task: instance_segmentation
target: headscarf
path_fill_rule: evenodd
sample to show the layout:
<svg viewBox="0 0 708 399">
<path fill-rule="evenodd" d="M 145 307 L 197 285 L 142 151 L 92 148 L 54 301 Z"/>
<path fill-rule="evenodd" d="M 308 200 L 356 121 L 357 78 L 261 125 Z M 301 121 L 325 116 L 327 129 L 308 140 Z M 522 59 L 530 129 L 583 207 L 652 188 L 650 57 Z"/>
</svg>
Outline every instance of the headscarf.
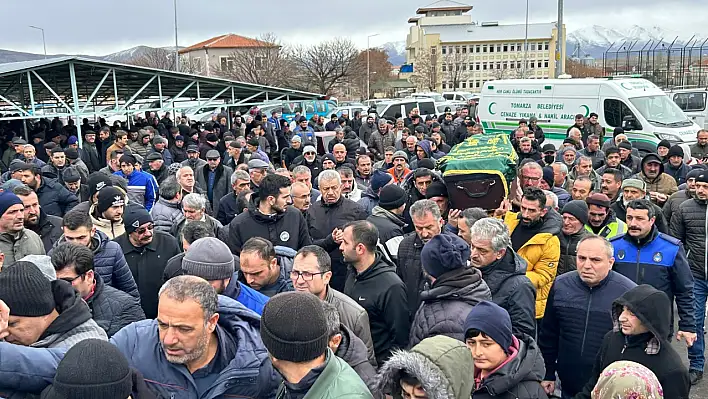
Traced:
<svg viewBox="0 0 708 399">
<path fill-rule="evenodd" d="M 594 389 L 591 394 L 591 399 L 663 399 L 663 390 L 657 378 L 653 372 L 641 364 L 629 361 L 616 361 L 603 370 Z"/>
</svg>

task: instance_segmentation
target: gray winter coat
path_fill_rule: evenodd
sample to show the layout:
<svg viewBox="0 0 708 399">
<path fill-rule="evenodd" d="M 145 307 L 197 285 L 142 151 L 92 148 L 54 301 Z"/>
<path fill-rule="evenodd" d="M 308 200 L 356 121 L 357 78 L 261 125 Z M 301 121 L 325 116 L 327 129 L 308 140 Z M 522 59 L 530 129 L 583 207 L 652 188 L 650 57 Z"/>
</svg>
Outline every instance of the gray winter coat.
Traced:
<svg viewBox="0 0 708 399">
<path fill-rule="evenodd" d="M 145 319 L 145 315 L 141 307 L 138 299 L 122 291 L 107 285 L 102 280 L 98 273 L 95 278 L 96 283 L 93 295 L 86 300 L 93 314 L 93 319 L 106 333 L 109 338 L 119 331 L 123 327 L 131 323 Z"/>
<path fill-rule="evenodd" d="M 377 128 L 371 135 L 367 143 L 369 151 L 374 155 L 374 161 L 379 161 L 384 159 L 384 149 L 389 146 L 394 146 L 395 138 L 394 133 L 390 131 L 383 135 Z"/>
<path fill-rule="evenodd" d="M 225 195 L 232 191 L 230 180 L 233 171 L 229 166 L 220 165 L 216 168 L 213 189 L 213 200 L 209 200 L 213 205 L 213 210 L 212 214 L 217 215 L 219 206 L 220 199 Z M 209 170 L 208 164 L 199 168 L 194 172 L 196 184 L 198 184 L 205 194 L 208 192 Z"/>
<path fill-rule="evenodd" d="M 366 348 L 368 361 L 374 366 L 377 365 L 373 347 L 373 343 L 370 330 L 368 314 L 365 309 L 352 299 L 346 295 L 336 290 L 331 287 L 327 287 L 327 291 L 325 301 L 333 305 L 337 308 L 340 318 L 341 323 L 345 326 L 363 342 Z"/>
<path fill-rule="evenodd" d="M 185 218 L 179 203 L 174 203 L 160 197 L 157 202 L 150 211 L 153 221 L 155 229 L 169 234 L 173 227 L 180 224 Z"/>
<path fill-rule="evenodd" d="M 706 251 L 707 245 L 706 226 L 708 209 L 706 200 L 690 199 L 680 205 L 678 212 L 674 213 L 670 223 L 669 234 L 684 243 L 687 253 L 688 261 L 694 278 L 704 280 L 708 279 L 708 263 Z"/>
<path fill-rule="evenodd" d="M 25 228 L 17 236 L 7 233 L 0 233 L 0 250 L 5 256 L 4 264 L 8 265 L 12 264 L 28 255 L 46 255 L 43 243 L 40 237 L 32 231 Z"/>
<path fill-rule="evenodd" d="M 376 123 L 369 124 L 365 122 L 366 123 L 363 123 L 359 130 L 358 134 L 360 139 L 366 143 L 368 145 L 370 137 L 371 137 L 374 131 L 377 131 L 377 127 Z"/>
<path fill-rule="evenodd" d="M 478 269 L 466 267 L 452 270 L 441 275 L 433 284 L 431 289 L 421 292 L 421 306 L 417 311 L 410 331 L 409 346 L 414 346 L 424 339 L 436 335 L 445 335 L 464 342 L 464 326 L 466 318 L 472 308 L 481 301 L 492 300 L 490 289 L 482 278 L 482 273 Z"/>
</svg>

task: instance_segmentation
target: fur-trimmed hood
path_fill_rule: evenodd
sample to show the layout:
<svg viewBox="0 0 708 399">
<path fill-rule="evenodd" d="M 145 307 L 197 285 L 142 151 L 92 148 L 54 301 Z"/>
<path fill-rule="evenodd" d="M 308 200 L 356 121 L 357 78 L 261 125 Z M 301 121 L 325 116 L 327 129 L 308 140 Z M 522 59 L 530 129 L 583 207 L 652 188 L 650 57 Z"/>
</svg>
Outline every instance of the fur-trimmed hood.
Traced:
<svg viewBox="0 0 708 399">
<path fill-rule="evenodd" d="M 474 376 L 472 372 L 474 364 L 470 351 L 462 342 L 445 336 L 441 335 L 425 339 L 409 351 L 396 351 L 380 369 L 377 384 L 378 389 L 392 395 L 393 399 L 401 399 L 399 381 L 402 370 L 419 380 L 429 399 L 469 399 L 474 385 Z"/>
</svg>

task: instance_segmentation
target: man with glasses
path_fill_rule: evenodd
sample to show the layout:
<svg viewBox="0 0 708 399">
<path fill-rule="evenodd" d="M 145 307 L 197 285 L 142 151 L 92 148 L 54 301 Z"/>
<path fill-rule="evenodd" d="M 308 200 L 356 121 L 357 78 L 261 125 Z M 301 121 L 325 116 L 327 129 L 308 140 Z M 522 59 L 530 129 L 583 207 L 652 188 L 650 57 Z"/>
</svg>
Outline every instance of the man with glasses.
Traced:
<svg viewBox="0 0 708 399">
<path fill-rule="evenodd" d="M 316 180 L 319 173 L 323 170 L 322 163 L 322 159 L 317 155 L 315 147 L 311 145 L 308 145 L 304 147 L 302 156 L 296 158 L 291 165 L 293 169 L 298 166 L 304 166 L 310 169 L 311 175 L 311 183 L 316 185 Z"/>
<path fill-rule="evenodd" d="M 220 155 L 217 150 L 210 150 L 206 153 L 207 165 L 198 168 L 195 172 L 196 183 L 204 190 L 210 203 L 213 204 L 213 214 L 218 214 L 219 210 L 219 205 L 220 199 L 230 191 L 230 178 L 233 172 L 232 169 L 222 164 Z"/>
<path fill-rule="evenodd" d="M 93 320 L 105 331 L 109 338 L 130 323 L 146 319 L 138 299 L 103 282 L 102 278 L 94 269 L 94 259 L 93 252 L 88 248 L 79 244 L 63 243 L 53 250 L 51 258 L 58 279 L 69 282 L 88 305 L 91 310 Z"/>
<path fill-rule="evenodd" d="M 376 366 L 368 315 L 365 309 L 348 296 L 332 288 L 329 283 L 332 276 L 331 265 L 331 258 L 325 250 L 318 246 L 310 245 L 300 249 L 295 257 L 292 270 L 289 275 L 296 291 L 312 293 L 321 300 L 331 304 L 337 308 L 341 322 L 359 338 L 363 341 L 367 349 L 368 360 L 372 365 Z"/>
<path fill-rule="evenodd" d="M 114 240 L 121 246 L 125 258 L 138 286 L 141 304 L 147 318 L 153 318 L 157 317 L 158 292 L 162 284 L 162 276 L 168 260 L 180 252 L 177 241 L 172 235 L 155 230 L 152 218 L 146 210 L 139 206 L 129 206 L 124 216 L 125 226 L 125 233 Z"/>
</svg>

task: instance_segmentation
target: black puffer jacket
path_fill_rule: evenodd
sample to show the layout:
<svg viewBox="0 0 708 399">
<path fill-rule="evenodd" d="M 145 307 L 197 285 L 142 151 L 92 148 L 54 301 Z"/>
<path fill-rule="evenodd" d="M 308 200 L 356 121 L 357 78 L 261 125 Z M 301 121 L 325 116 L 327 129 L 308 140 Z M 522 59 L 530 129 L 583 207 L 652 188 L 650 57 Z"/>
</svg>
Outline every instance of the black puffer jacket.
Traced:
<svg viewBox="0 0 708 399">
<path fill-rule="evenodd" d="M 48 214 L 61 217 L 79 203 L 78 198 L 57 181 L 46 177 L 42 177 L 40 186 L 35 190 L 38 197 L 41 208 Z"/>
<path fill-rule="evenodd" d="M 403 239 L 403 230 L 405 223 L 402 217 L 395 214 L 378 206 L 375 206 L 372 211 L 372 215 L 367 218 L 367 220 L 376 226 L 379 233 L 379 242 L 389 251 L 388 255 L 393 259 L 396 258 L 400 244 Z"/>
<path fill-rule="evenodd" d="M 576 395 L 574 399 L 590 399 L 592 390 L 596 384 L 602 371 L 613 362 L 622 360 L 635 362 L 641 364 L 651 370 L 656 376 L 663 390 L 664 398 L 679 399 L 688 399 L 690 390 L 689 374 L 680 357 L 667 339 L 669 332 L 671 304 L 666 294 L 648 285 L 641 285 L 625 293 L 614 301 L 612 308 L 614 329 L 605 335 L 600 351 L 595 361 L 591 377 L 580 394 Z M 621 332 L 619 320 L 623 307 L 627 307 L 650 331 L 646 333 L 632 336 L 626 336 Z"/>
<path fill-rule="evenodd" d="M 544 361 L 536 342 L 530 337 L 525 335 L 518 338 L 514 335 L 512 346 L 516 351 L 514 356 L 497 370 L 482 380 L 480 384 L 476 386 L 472 393 L 473 399 L 546 399 L 547 396 L 540 383 L 543 379 L 545 372 Z"/>
<path fill-rule="evenodd" d="M 56 242 L 57 243 L 62 236 L 63 232 L 62 227 L 62 218 L 55 216 L 46 214 L 43 209 L 40 208 L 40 214 L 37 226 L 28 226 L 26 227 L 39 235 L 44 245 L 45 250 L 48 254 L 51 250 Z"/>
<path fill-rule="evenodd" d="M 100 275 L 96 274 L 95 279 L 96 282 L 93 295 L 86 300 L 92 312 L 94 321 L 105 330 L 109 338 L 119 331 L 123 327 L 131 323 L 145 319 L 145 315 L 141 307 L 138 299 L 110 286 L 105 285 L 101 279 Z"/>
<path fill-rule="evenodd" d="M 420 305 L 420 293 L 428 288 L 428 280 L 425 276 L 422 268 L 421 253 L 424 244 L 415 232 L 406 235 L 399 246 L 397 258 L 397 267 L 396 272 L 400 278 L 405 284 L 407 301 L 410 309 L 417 309 Z M 409 316 L 412 319 L 414 312 Z"/>
<path fill-rule="evenodd" d="M 687 253 L 688 261 L 695 279 L 708 280 L 708 256 L 706 253 L 706 220 L 708 209 L 706 200 L 690 199 L 681 204 L 678 211 L 672 215 L 669 234 L 684 243 Z"/>
<path fill-rule="evenodd" d="M 493 299 L 489 288 L 482 278 L 482 274 L 479 269 L 471 268 L 460 268 L 442 274 L 432 285 L 431 289 L 421 292 L 421 298 L 422 304 L 416 312 L 410 333 L 409 342 L 410 347 L 414 346 L 424 339 L 436 335 L 444 335 L 464 342 L 464 326 L 466 318 L 472 308 L 481 301 Z"/>
<path fill-rule="evenodd" d="M 673 214 L 678 212 L 680 205 L 686 201 L 692 198 L 692 197 L 688 189 L 683 189 L 671 195 L 667 201 L 662 208 L 662 212 L 667 225 L 670 225 L 672 216 Z"/>
<path fill-rule="evenodd" d="M 512 324 L 513 333 L 517 335 L 525 334 L 531 336 L 536 336 L 535 304 L 536 290 L 528 277 L 526 278 L 527 262 L 519 256 L 509 246 L 503 258 L 485 267 L 480 269 L 484 280 L 490 289 L 493 301 L 509 313 Z"/>
<path fill-rule="evenodd" d="M 557 271 L 557 277 L 563 274 L 577 269 L 576 259 L 577 251 L 577 245 L 582 238 L 591 234 L 587 229 L 583 227 L 575 234 L 569 236 L 562 232 L 559 234 L 560 246 L 560 256 Z"/>
</svg>

